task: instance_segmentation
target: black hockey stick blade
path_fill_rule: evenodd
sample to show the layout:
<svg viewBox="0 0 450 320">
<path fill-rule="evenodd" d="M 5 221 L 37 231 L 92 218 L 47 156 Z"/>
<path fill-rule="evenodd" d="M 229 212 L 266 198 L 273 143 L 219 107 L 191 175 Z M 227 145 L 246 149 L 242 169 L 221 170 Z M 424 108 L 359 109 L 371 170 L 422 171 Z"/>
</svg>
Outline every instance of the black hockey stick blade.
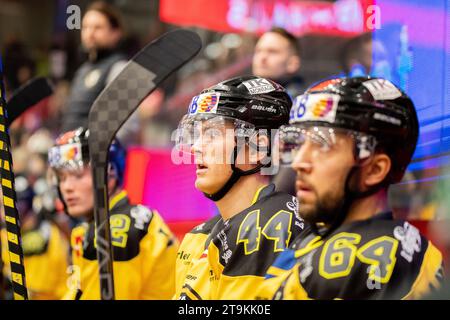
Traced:
<svg viewBox="0 0 450 320">
<path fill-rule="evenodd" d="M 94 216 L 96 224 L 97 246 L 97 256 L 99 264 L 101 298 L 105 300 L 114 299 L 114 290 L 112 260 L 112 253 L 109 222 L 107 180 L 107 160 L 109 147 L 118 130 L 137 108 L 144 98 L 159 86 L 161 82 L 193 58 L 201 48 L 201 40 L 196 33 L 186 30 L 175 30 L 165 34 L 148 45 L 143 49 L 129 62 L 118 76 L 103 90 L 95 101 L 91 109 L 88 122 L 90 159 L 93 173 L 94 195 L 95 203 Z"/>
<path fill-rule="evenodd" d="M 31 80 L 18 89 L 12 93 L 11 97 L 7 103 L 7 126 L 11 125 L 16 119 L 26 111 L 36 105 L 43 100 L 47 98 L 53 94 L 53 88 L 50 83 L 48 79 L 43 77 L 38 77 Z"/>
</svg>

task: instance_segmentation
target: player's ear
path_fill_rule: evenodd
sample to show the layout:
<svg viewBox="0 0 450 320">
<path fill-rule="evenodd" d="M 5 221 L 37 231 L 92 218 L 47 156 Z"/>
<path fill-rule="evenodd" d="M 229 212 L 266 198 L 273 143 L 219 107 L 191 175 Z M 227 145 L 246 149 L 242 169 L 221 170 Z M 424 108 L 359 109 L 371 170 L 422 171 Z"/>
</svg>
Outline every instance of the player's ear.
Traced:
<svg viewBox="0 0 450 320">
<path fill-rule="evenodd" d="M 382 182 L 387 176 L 391 168 L 392 163 L 390 157 L 384 153 L 377 153 L 372 157 L 370 161 L 363 169 L 363 177 L 362 182 L 364 185 L 364 187 L 370 187 L 378 184 Z"/>
</svg>

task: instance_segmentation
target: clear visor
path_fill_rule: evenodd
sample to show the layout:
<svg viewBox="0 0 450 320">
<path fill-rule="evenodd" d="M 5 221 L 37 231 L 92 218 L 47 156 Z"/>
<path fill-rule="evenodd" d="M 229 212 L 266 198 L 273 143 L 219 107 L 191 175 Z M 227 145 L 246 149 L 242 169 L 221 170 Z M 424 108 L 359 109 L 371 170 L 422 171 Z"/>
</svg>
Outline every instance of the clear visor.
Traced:
<svg viewBox="0 0 450 320">
<path fill-rule="evenodd" d="M 53 147 L 49 150 L 48 155 L 48 161 L 50 167 L 56 170 L 62 170 L 78 171 L 83 169 L 85 164 L 83 160 L 82 147 L 81 143 L 73 143 Z"/>
<path fill-rule="evenodd" d="M 195 115 L 185 115 L 180 122 L 175 134 L 175 148 L 182 153 L 194 154 L 193 150 L 195 145 L 202 147 L 203 146 L 215 143 L 228 141 L 233 144 L 247 141 L 247 138 L 254 136 L 255 130 L 254 125 L 244 121 L 229 117 L 212 114 L 199 114 Z"/>
<path fill-rule="evenodd" d="M 304 145 L 308 144 L 308 150 L 310 158 L 319 159 L 328 156 L 341 145 L 341 140 L 351 138 L 354 143 L 356 160 L 364 160 L 374 153 L 376 142 L 375 138 L 369 135 L 349 130 L 337 128 L 333 128 L 324 126 L 315 126 L 307 127 L 300 125 L 290 125 L 288 126 L 282 126 L 279 131 L 280 155 L 281 164 L 286 165 L 291 165 L 298 153 Z"/>
</svg>

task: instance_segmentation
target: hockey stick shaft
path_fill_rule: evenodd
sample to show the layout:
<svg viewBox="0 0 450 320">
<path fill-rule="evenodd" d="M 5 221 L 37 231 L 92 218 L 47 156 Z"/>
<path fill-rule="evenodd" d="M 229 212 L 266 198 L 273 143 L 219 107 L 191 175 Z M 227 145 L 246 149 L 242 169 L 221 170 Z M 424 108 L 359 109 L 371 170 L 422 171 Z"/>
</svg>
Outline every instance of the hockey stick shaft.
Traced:
<svg viewBox="0 0 450 320">
<path fill-rule="evenodd" d="M 25 271 L 22 246 L 21 245 L 21 238 L 19 214 L 16 205 L 17 198 L 14 186 L 14 177 L 10 144 L 10 138 L 8 133 L 6 104 L 6 100 L 4 96 L 3 77 L 1 65 L 0 67 L 0 131 L 0 135 L 1 183 L 3 195 L 3 203 L 5 214 L 5 219 L 7 234 L 9 256 L 11 267 L 11 274 L 12 286 L 14 294 L 14 299 L 19 300 L 28 300 L 28 295 L 26 285 Z"/>
<path fill-rule="evenodd" d="M 201 48 L 200 38 L 195 33 L 184 30 L 177 30 L 164 35 L 141 50 L 127 65 L 124 69 L 102 92 L 93 104 L 89 116 L 89 148 L 93 177 L 95 206 L 94 215 L 96 224 L 97 256 L 99 265 L 101 298 L 106 300 L 114 299 L 113 260 L 109 222 L 107 178 L 108 149 L 116 133 L 124 123 L 139 105 L 143 99 L 160 85 L 163 80 L 193 58 Z"/>
<path fill-rule="evenodd" d="M 28 110 L 40 103 L 47 98 L 53 93 L 53 89 L 48 79 L 42 77 L 38 77 L 31 80 L 12 93 L 10 98 L 6 104 L 7 115 L 5 118 L 8 127 L 18 118 Z M 3 281 L 0 281 L 0 296 L 4 296 L 2 291 L 3 287 Z M 7 245 L 0 242 L 0 251 L 2 245 Z M 0 162 L 0 167 L 3 166 L 3 162 Z"/>
</svg>

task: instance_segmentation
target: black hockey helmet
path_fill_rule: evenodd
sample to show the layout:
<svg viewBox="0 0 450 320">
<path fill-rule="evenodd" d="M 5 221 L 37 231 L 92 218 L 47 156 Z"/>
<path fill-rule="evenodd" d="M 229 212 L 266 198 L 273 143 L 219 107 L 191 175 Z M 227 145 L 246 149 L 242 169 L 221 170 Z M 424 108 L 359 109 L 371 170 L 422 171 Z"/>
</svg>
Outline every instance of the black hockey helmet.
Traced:
<svg viewBox="0 0 450 320">
<path fill-rule="evenodd" d="M 290 125 L 311 126 L 321 126 L 346 129 L 365 134 L 375 138 L 375 148 L 384 151 L 391 157 L 392 167 L 386 182 L 395 183 L 401 180 L 415 150 L 419 133 L 419 125 L 416 111 L 412 100 L 402 91 L 389 81 L 381 78 L 363 77 L 340 78 L 323 81 L 311 87 L 302 95 L 296 98 L 290 116 Z"/>
<path fill-rule="evenodd" d="M 89 148 L 88 144 L 89 130 L 82 127 L 80 127 L 75 130 L 69 131 L 61 135 L 56 139 L 55 146 L 49 150 L 48 157 L 49 166 L 53 169 L 60 169 L 75 170 L 81 168 L 89 163 Z M 110 165 L 112 166 L 117 174 L 118 183 L 119 187 L 123 182 L 125 168 L 126 150 L 117 139 L 114 139 L 110 147 L 108 157 Z"/>
<path fill-rule="evenodd" d="M 335 142 L 335 133 L 340 132 L 353 136 L 355 143 L 354 155 L 357 162 L 352 167 L 347 175 L 344 185 L 344 194 L 342 199 L 335 208 L 320 208 L 320 216 L 317 221 L 310 221 L 313 232 L 325 237 L 342 224 L 353 202 L 357 199 L 365 197 L 375 193 L 384 187 L 401 180 L 415 150 L 418 138 L 419 128 L 418 120 L 414 104 L 408 96 L 388 80 L 368 77 L 356 77 L 352 78 L 339 78 L 322 81 L 311 87 L 302 95 L 296 98 L 291 112 L 289 125 L 280 129 L 281 154 L 289 155 L 291 150 L 296 151 L 307 137 L 313 142 L 326 147 L 321 149 L 324 154 L 329 150 L 326 146 Z M 391 167 L 390 171 L 384 180 L 378 184 L 366 190 L 360 190 L 358 184 L 353 183 L 353 177 L 357 176 L 362 161 L 377 151 L 388 154 L 391 159 Z M 329 227 L 323 232 L 319 231 L 320 222 L 324 223 Z M 292 161 L 292 155 L 288 159 Z"/>
<path fill-rule="evenodd" d="M 288 122 L 289 118 L 289 114 L 292 104 L 291 99 L 284 88 L 280 85 L 271 80 L 254 76 L 240 76 L 224 81 L 202 91 L 200 95 L 194 98 L 189 110 L 189 115 L 202 113 L 202 105 L 195 103 L 198 101 L 197 97 L 206 96 L 217 96 L 217 108 L 214 113 L 220 115 L 241 120 L 253 124 L 256 129 L 262 128 L 275 129 Z"/>
<path fill-rule="evenodd" d="M 247 142 L 261 130 L 265 130 L 271 141 L 271 130 L 275 130 L 289 121 L 289 114 L 292 103 L 290 96 L 282 86 L 271 80 L 250 75 L 237 77 L 223 81 L 204 90 L 192 99 L 188 109 L 188 113 L 180 121 L 177 132 L 176 145 L 179 150 L 190 150 L 195 140 L 196 124 L 205 121 L 220 123 L 226 122 L 234 124 L 235 137 L 243 137 Z M 260 164 L 254 169 L 245 172 L 235 167 L 235 162 L 239 147 L 236 145 L 231 164 L 233 174 L 224 187 L 215 194 L 206 196 L 215 201 L 221 199 L 241 176 L 252 174 L 260 171 L 262 167 L 268 164 Z M 270 156 L 271 145 L 267 151 Z"/>
</svg>

